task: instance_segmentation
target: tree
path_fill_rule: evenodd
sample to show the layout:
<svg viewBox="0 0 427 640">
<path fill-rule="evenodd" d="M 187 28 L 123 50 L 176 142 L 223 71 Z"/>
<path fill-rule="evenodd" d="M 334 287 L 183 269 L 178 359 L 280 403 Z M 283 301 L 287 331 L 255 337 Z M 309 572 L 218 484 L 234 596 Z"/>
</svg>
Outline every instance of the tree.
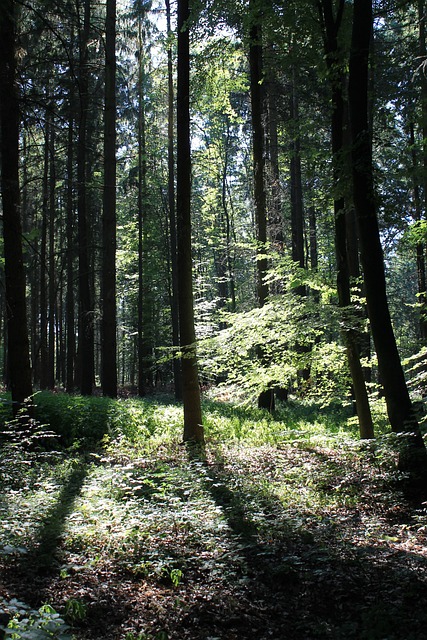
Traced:
<svg viewBox="0 0 427 640">
<path fill-rule="evenodd" d="M 178 291 L 177 246 L 176 214 L 175 201 L 175 170 L 174 147 L 174 95 L 173 72 L 172 46 L 170 42 L 171 33 L 171 17 L 170 0 L 166 0 L 167 32 L 169 43 L 167 50 L 168 99 L 168 204 L 170 239 L 171 273 L 171 290 L 170 294 L 171 302 L 172 344 L 174 348 L 179 348 L 179 324 Z M 179 359 L 175 356 L 173 359 L 173 372 L 175 397 L 178 401 L 182 399 L 181 369 Z"/>
<path fill-rule="evenodd" d="M 256 4 L 255 0 L 251 0 L 249 8 L 251 19 L 249 39 L 249 54 L 250 86 L 252 126 L 254 195 L 256 236 L 257 244 L 257 295 L 259 307 L 263 307 L 267 300 L 269 291 L 266 279 L 268 264 L 267 253 L 267 222 L 266 199 L 264 168 L 264 139 L 265 135 L 263 123 L 263 102 L 262 87 L 263 79 L 262 56 L 262 39 L 260 10 Z M 261 392 L 258 398 L 258 406 L 272 411 L 274 407 L 274 391 L 270 388 Z M 261 346 L 259 357 L 264 358 Z"/>
<path fill-rule="evenodd" d="M 196 337 L 195 333 L 192 276 L 191 200 L 191 160 L 190 137 L 190 67 L 189 28 L 190 14 L 188 0 L 178 0 L 177 28 L 178 32 L 177 85 L 177 258 L 179 279 L 178 288 L 180 337 L 184 415 L 184 441 L 201 444 L 204 440 L 204 433 L 202 424 L 201 403 L 196 351 Z"/>
<path fill-rule="evenodd" d="M 383 256 L 375 202 L 371 140 L 368 116 L 368 88 L 370 43 L 372 30 L 372 0 L 355 0 L 354 7 L 349 76 L 349 100 L 352 141 L 352 167 L 354 202 L 357 219 L 368 311 L 375 348 L 377 353 L 379 372 L 384 390 L 390 424 L 394 432 L 405 436 L 402 440 L 399 465 L 402 470 L 421 473 L 424 477 L 427 473 L 427 454 L 407 388 L 396 343 L 390 316 L 387 298 Z"/>
<path fill-rule="evenodd" d="M 94 316 L 89 255 L 88 220 L 87 160 L 88 152 L 88 121 L 89 99 L 89 47 L 91 0 L 83 0 L 83 22 L 79 30 L 79 55 L 78 78 L 79 102 L 78 136 L 77 151 L 78 248 L 79 267 L 78 271 L 79 289 L 79 350 L 80 388 L 82 395 L 91 395 L 93 390 L 94 374 Z"/>
<path fill-rule="evenodd" d="M 18 4 L 13 0 L 5 0 L 0 7 L 0 119 L 1 187 L 3 211 L 4 265 L 5 274 L 8 342 L 8 363 L 14 414 L 32 394 L 32 389 L 27 326 L 25 277 L 22 244 L 22 230 L 20 204 L 19 169 L 19 136 L 20 114 L 17 79 L 16 40 L 18 13 Z"/>
<path fill-rule="evenodd" d="M 103 221 L 102 286 L 102 354 L 102 384 L 103 394 L 112 397 L 117 397 L 116 314 L 116 189 L 116 32 L 116 0 L 107 0 L 106 12 L 105 73 L 104 147 L 104 178 Z"/>
<path fill-rule="evenodd" d="M 345 59 L 339 44 L 339 32 L 341 27 L 345 5 L 344 0 L 338 0 L 335 16 L 331 0 L 320 0 L 319 7 L 324 34 L 324 44 L 331 88 L 332 117 L 331 136 L 332 140 L 335 246 L 337 266 L 337 288 L 339 304 L 343 311 L 343 334 L 356 402 L 356 409 L 359 421 L 360 434 L 362 438 L 373 438 L 374 434 L 373 425 L 368 396 L 361 364 L 354 319 L 355 313 L 351 303 L 350 272 L 347 232 L 348 227 L 347 220 L 350 214 L 349 208 L 346 202 L 343 186 L 345 182 L 344 177 L 347 173 L 347 167 L 345 162 L 346 152 L 344 147 L 345 111 L 344 89 L 345 85 L 344 65 Z"/>
</svg>

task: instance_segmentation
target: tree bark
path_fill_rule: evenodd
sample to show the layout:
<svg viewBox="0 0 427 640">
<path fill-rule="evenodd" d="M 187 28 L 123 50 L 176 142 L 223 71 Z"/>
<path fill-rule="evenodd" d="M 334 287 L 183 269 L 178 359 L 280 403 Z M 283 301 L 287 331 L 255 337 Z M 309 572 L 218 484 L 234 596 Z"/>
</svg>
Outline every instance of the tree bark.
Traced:
<svg viewBox="0 0 427 640">
<path fill-rule="evenodd" d="M 171 293 L 172 344 L 175 351 L 179 346 L 179 319 L 178 296 L 177 243 L 176 215 L 175 198 L 175 169 L 174 146 L 174 96 L 173 73 L 172 46 L 169 44 L 167 53 L 168 67 L 168 200 L 170 243 L 171 267 L 171 278 L 172 282 Z M 182 392 L 181 363 L 174 352 L 173 365 L 173 374 L 175 398 L 182 401 Z M 166 7 L 167 27 L 168 37 L 171 37 L 171 17 L 170 0 L 166 0 Z"/>
<path fill-rule="evenodd" d="M 402 435 L 399 464 L 401 469 L 413 473 L 420 474 L 425 477 L 427 469 L 427 454 L 409 395 L 402 368 L 391 321 L 387 298 L 383 254 L 380 237 L 375 201 L 371 141 L 368 119 L 368 87 L 369 53 L 372 25 L 372 0 L 354 0 L 354 7 L 350 62 L 349 95 L 352 141 L 352 157 L 354 202 L 357 218 L 368 311 L 378 361 L 379 373 L 383 384 L 389 419 L 393 431 Z"/>
<path fill-rule="evenodd" d="M 103 395 L 114 398 L 117 396 L 117 338 L 116 317 L 117 313 L 116 304 L 116 0 L 107 0 L 106 17 L 105 82 L 104 137 L 104 180 L 103 203 L 102 236 L 102 312 L 101 343 L 102 389 Z"/>
<path fill-rule="evenodd" d="M 55 261 L 55 222 L 56 206 L 55 202 L 56 178 L 55 155 L 55 136 L 53 118 L 53 114 L 49 120 L 48 125 L 51 130 L 49 138 L 50 142 L 49 147 L 49 253 L 49 260 L 48 275 L 49 279 L 48 292 L 48 373 L 47 384 L 49 389 L 53 389 L 55 385 L 55 328 L 56 302 L 56 293 L 55 278 L 56 274 Z"/>
<path fill-rule="evenodd" d="M 0 6 L 0 122 L 1 186 L 3 213 L 4 264 L 8 331 L 8 362 L 14 415 L 16 415 L 26 399 L 32 396 L 31 373 L 27 324 L 25 275 L 22 246 L 22 233 L 20 203 L 19 172 L 19 137 L 20 115 L 16 70 L 16 37 L 18 10 L 16 0 L 3 0 Z"/>
<path fill-rule="evenodd" d="M 343 162 L 345 116 L 344 99 L 344 84 L 343 55 L 339 48 L 338 37 L 345 5 L 344 0 L 339 0 L 335 17 L 331 0 L 322 0 L 319 4 L 324 30 L 324 42 L 331 89 L 332 115 L 331 137 L 332 141 L 334 209 L 335 243 L 337 270 L 337 289 L 339 304 L 343 311 L 342 320 L 342 333 L 347 354 L 347 358 L 352 381 L 361 438 L 369 439 L 374 437 L 374 431 L 368 396 L 359 354 L 356 330 L 352 328 L 354 321 L 354 313 L 351 302 L 351 297 L 346 216 L 347 218 L 346 205 L 342 186 L 347 169 Z"/>
<path fill-rule="evenodd" d="M 150 374 L 151 354 L 150 344 L 152 338 L 150 320 L 150 302 L 149 289 L 147 281 L 147 233 L 148 211 L 147 162 L 145 92 L 146 77 L 144 58 L 144 49 L 145 45 L 142 24 L 142 16 L 139 16 L 139 62 L 138 119 L 138 325 L 137 329 L 138 339 L 138 394 L 142 397 L 147 393 L 147 386 L 151 386 Z"/>
<path fill-rule="evenodd" d="M 264 173 L 264 137 L 262 83 L 263 79 L 262 56 L 262 33 L 259 12 L 254 6 L 254 2 L 250 2 L 250 10 L 252 22 L 249 35 L 250 39 L 249 52 L 250 87 L 252 125 L 253 165 L 254 198 L 257 247 L 257 296 L 259 308 L 265 305 L 269 292 L 266 280 L 268 262 L 266 254 L 267 250 L 267 224 L 266 197 Z M 275 406 L 273 389 L 265 389 L 259 394 L 257 407 L 273 411 Z M 260 361 L 265 363 L 265 357 L 261 346 L 258 355 Z"/>
<path fill-rule="evenodd" d="M 290 165 L 291 187 L 291 224 L 292 246 L 292 259 L 302 270 L 305 266 L 304 243 L 304 213 L 302 187 L 301 158 L 300 145 L 299 122 L 299 101 L 296 70 L 293 66 L 292 73 L 292 79 L 290 109 L 290 117 L 294 131 L 291 140 L 291 156 Z M 305 295 L 306 291 L 304 286 L 297 288 L 297 292 L 301 295 Z"/>
<path fill-rule="evenodd" d="M 74 117 L 72 111 L 69 116 L 67 150 L 67 167 L 66 174 L 67 178 L 66 193 L 66 308 L 65 312 L 66 316 L 66 371 L 65 388 L 68 393 L 73 392 L 75 385 L 75 361 L 76 353 L 75 330 L 74 287 L 74 259 L 75 255 L 74 232 L 74 203 L 73 199 L 74 153 Z M 70 95 L 70 101 L 71 109 L 74 110 L 74 92 L 72 88 Z"/>
<path fill-rule="evenodd" d="M 77 150 L 77 184 L 78 242 L 78 248 L 79 314 L 79 354 L 80 390 L 83 395 L 92 395 L 94 375 L 94 325 L 89 254 L 88 227 L 87 160 L 87 132 L 89 101 L 89 85 L 88 46 L 90 26 L 90 0 L 84 0 L 84 13 L 83 24 L 79 31 L 79 61 L 78 80 L 80 104 Z"/>
<path fill-rule="evenodd" d="M 40 331 L 38 353 L 34 354 L 36 362 L 39 354 L 40 368 L 40 389 L 48 389 L 48 348 L 47 344 L 48 330 L 48 318 L 47 275 L 48 271 L 47 256 L 47 233 L 49 209 L 49 156 L 50 130 L 48 114 L 46 110 L 45 123 L 44 158 L 42 188 L 42 211 L 40 250 L 40 294 L 39 298 L 40 304 L 39 312 L 40 324 Z"/>
<path fill-rule="evenodd" d="M 188 0 L 178 0 L 178 18 L 177 22 L 178 36 L 177 91 L 177 259 L 179 279 L 179 313 L 180 335 L 184 414 L 184 441 L 200 444 L 204 443 L 204 432 L 202 424 L 201 402 L 196 351 L 196 342 L 194 318 L 192 271 L 191 205 L 191 158 L 190 135 L 190 66 L 189 43 L 189 23 L 190 13 Z"/>
</svg>

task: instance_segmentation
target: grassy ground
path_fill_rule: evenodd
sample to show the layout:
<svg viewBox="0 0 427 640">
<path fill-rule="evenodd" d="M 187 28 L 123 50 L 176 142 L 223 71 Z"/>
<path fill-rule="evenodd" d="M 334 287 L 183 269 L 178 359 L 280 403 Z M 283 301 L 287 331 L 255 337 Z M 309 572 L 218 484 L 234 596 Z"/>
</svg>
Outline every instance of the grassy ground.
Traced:
<svg viewBox="0 0 427 640">
<path fill-rule="evenodd" d="M 182 412 L 174 403 L 142 400 L 112 401 L 43 394 L 38 399 L 38 417 L 61 437 L 41 439 L 45 452 L 41 455 L 34 434 L 29 436 L 30 447 L 4 442 L 0 456 L 0 624 L 9 625 L 5 637 L 39 640 L 46 638 L 86 640 L 265 640 L 355 639 L 360 640 L 421 640 L 427 638 L 426 505 L 410 504 L 399 490 L 393 442 L 383 435 L 375 443 L 359 443 L 353 421 L 340 409 L 319 410 L 317 406 L 289 405 L 273 418 L 260 412 L 207 401 L 204 408 L 207 442 L 205 459 L 194 457 L 180 444 Z M 385 422 L 379 410 L 377 424 Z"/>
</svg>

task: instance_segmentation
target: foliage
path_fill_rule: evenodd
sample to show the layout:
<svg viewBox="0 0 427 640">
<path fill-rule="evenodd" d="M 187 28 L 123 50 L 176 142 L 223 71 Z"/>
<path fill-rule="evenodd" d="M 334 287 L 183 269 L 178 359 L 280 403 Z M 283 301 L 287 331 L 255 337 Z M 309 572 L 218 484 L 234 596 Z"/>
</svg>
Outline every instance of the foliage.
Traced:
<svg viewBox="0 0 427 640">
<path fill-rule="evenodd" d="M 10 601 L 0 600 L 0 616 L 10 618 L 6 626 L 0 626 L 4 638 L 12 640 L 46 640 L 50 639 L 57 640 L 72 640 L 70 633 L 70 628 L 56 611 L 50 605 L 46 604 L 35 610 L 31 609 L 29 606 L 13 597 Z"/>
<path fill-rule="evenodd" d="M 16 418 L 11 420 L 6 420 L 0 429 L 0 442 L 2 453 L 0 460 L 0 486 L 15 487 L 20 487 L 37 473 L 32 471 L 34 464 L 54 464 L 63 457 L 63 452 L 58 451 L 58 441 L 57 434 L 28 415 L 25 407 Z"/>
<path fill-rule="evenodd" d="M 201 342 L 199 356 L 202 375 L 211 385 L 222 381 L 227 387 L 231 384 L 240 387 L 244 402 L 253 402 L 261 392 L 269 388 L 282 388 L 304 395 L 323 398 L 326 403 L 337 398 L 345 399 L 349 389 L 349 378 L 343 347 L 335 341 L 328 341 L 327 335 L 333 326 L 338 334 L 338 312 L 334 306 L 329 304 L 318 305 L 311 298 L 303 299 L 290 292 L 272 298 L 263 307 L 236 314 L 221 314 L 220 318 L 226 326 L 214 336 Z M 300 373 L 304 370 L 310 371 L 308 379 L 302 382 Z"/>
</svg>

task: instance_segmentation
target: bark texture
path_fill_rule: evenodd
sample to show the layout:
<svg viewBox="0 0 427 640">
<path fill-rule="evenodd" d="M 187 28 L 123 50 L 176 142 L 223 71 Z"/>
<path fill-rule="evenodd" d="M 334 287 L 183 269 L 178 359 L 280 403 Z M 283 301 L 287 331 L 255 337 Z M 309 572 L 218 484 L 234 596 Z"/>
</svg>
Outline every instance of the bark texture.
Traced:
<svg viewBox="0 0 427 640">
<path fill-rule="evenodd" d="M 188 0 L 178 0 L 178 19 L 177 24 L 178 34 L 177 91 L 177 261 L 179 278 L 178 289 L 180 335 L 184 417 L 184 431 L 183 438 L 185 442 L 203 443 L 204 437 L 202 422 L 200 390 L 198 376 L 194 319 L 192 273 L 191 203 L 191 160 L 190 137 L 190 104 L 189 100 L 190 88 L 189 22 L 190 13 Z"/>
<path fill-rule="evenodd" d="M 103 242 L 102 265 L 102 313 L 101 340 L 102 386 L 103 396 L 117 397 L 117 382 L 116 291 L 116 49 L 116 0 L 107 0 L 106 30 L 105 90 L 104 131 L 104 181 L 103 204 L 102 236 Z"/>
<path fill-rule="evenodd" d="M 372 0 L 355 0 L 350 63 L 349 96 L 352 139 L 352 167 L 354 191 L 354 202 L 357 218 L 368 311 L 378 362 L 379 371 L 384 390 L 390 424 L 394 432 L 402 435 L 401 442 L 400 469 L 426 476 L 427 466 L 427 457 L 425 448 L 407 388 L 392 326 L 387 299 L 383 254 L 380 238 L 374 192 L 371 140 L 368 122 L 368 71 L 369 53 L 372 25 Z"/>
<path fill-rule="evenodd" d="M 20 204 L 19 171 L 19 137 L 20 115 L 16 67 L 16 51 L 17 3 L 13 0 L 2 0 L 0 7 L 0 118 L 1 188 L 3 212 L 4 264 L 7 314 L 8 348 L 8 363 L 14 413 L 16 414 L 26 399 L 32 395 L 32 388 L 26 308 L 26 291 L 22 244 L 22 230 Z"/>
</svg>

